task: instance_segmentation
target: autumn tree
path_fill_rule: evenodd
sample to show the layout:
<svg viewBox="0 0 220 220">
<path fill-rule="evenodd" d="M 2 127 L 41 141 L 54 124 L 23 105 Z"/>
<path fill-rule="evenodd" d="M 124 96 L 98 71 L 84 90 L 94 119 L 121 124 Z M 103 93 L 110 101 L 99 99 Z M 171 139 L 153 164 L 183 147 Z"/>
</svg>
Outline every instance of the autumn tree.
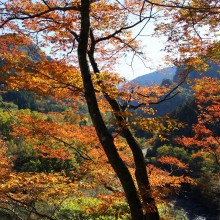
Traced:
<svg viewBox="0 0 220 220">
<path fill-rule="evenodd" d="M 220 85 L 219 80 L 215 78 L 204 77 L 204 78 L 197 81 L 193 88 L 195 92 L 195 98 L 197 105 L 198 112 L 197 113 L 197 123 L 193 125 L 193 133 L 194 133 L 193 137 L 181 137 L 179 142 L 183 144 L 188 148 L 192 148 L 196 150 L 192 157 L 202 157 L 206 160 L 211 160 L 218 168 L 220 164 L 220 155 L 219 142 L 220 144 L 219 135 L 219 122 L 220 124 L 219 118 L 220 96 L 219 98 Z"/>
<path fill-rule="evenodd" d="M 7 148 L 7 144 L 1 139 L 0 144 L 1 148 L 0 153 L 1 162 L 0 166 L 1 176 L 1 184 L 0 191 L 1 199 L 0 206 L 2 215 L 2 209 L 6 213 L 10 213 L 13 217 L 17 219 L 21 219 L 26 215 L 29 219 L 34 216 L 36 216 L 48 219 L 55 219 L 52 217 L 53 213 L 46 213 L 45 210 L 40 210 L 37 208 L 37 204 L 44 201 L 49 203 L 52 198 L 54 206 L 58 205 L 64 198 L 68 196 L 68 193 L 75 189 L 78 186 L 73 184 L 70 178 L 62 176 L 61 173 L 51 174 L 53 173 L 48 174 L 41 172 L 37 173 L 29 172 L 17 172 L 13 170 L 13 158 L 8 156 Z M 54 209 L 52 212 L 57 211 L 55 206 Z M 19 210 L 23 208 L 23 211 Z"/>
<path fill-rule="evenodd" d="M 124 53 L 132 53 L 138 56 L 142 54 L 137 37 L 150 20 L 155 20 L 165 15 L 168 19 L 167 23 L 163 23 L 157 27 L 157 32 L 168 34 L 168 42 L 174 42 L 179 46 L 174 48 L 166 47 L 171 51 L 179 50 L 181 57 L 188 58 L 192 54 L 194 59 L 184 59 L 188 65 L 196 64 L 198 55 L 205 55 L 219 45 L 211 43 L 211 50 L 209 41 L 204 42 L 197 29 L 204 23 L 215 33 L 218 22 L 219 6 L 218 1 L 209 1 L 209 4 L 204 1 L 142 1 L 91 1 L 87 0 L 75 1 L 43 1 L 28 1 L 24 0 L 16 1 L 11 0 L 1 2 L 1 22 L 0 26 L 7 42 L 2 44 L 2 57 L 5 65 L 2 69 L 3 77 L 7 78 L 7 83 L 10 89 L 28 89 L 42 96 L 50 95 L 59 100 L 67 100 L 77 96 L 79 102 L 83 94 L 86 101 L 91 119 L 95 128 L 98 138 L 111 165 L 118 177 L 123 187 L 131 212 L 132 219 L 160 219 L 150 184 L 143 155 L 140 147 L 130 130 L 131 124 L 127 123 L 127 118 L 131 113 L 127 107 L 141 108 L 148 113 L 153 112 L 149 107 L 150 103 L 159 103 L 162 92 L 158 89 L 151 91 L 146 89 L 132 88 L 120 91 L 115 85 L 121 82 L 118 76 L 112 73 L 117 60 Z M 131 173 L 118 152 L 113 135 L 108 129 L 101 113 L 101 98 L 105 98 L 105 105 L 110 109 L 116 118 L 118 130 L 124 137 L 132 152 L 135 166 L 135 178 L 133 179 Z M 57 59 L 49 61 L 44 54 L 39 60 L 32 61 L 22 50 L 22 46 L 30 44 L 30 38 L 41 47 L 49 48 Z M 152 127 L 152 120 L 138 120 L 142 127 Z M 132 28 L 143 25 L 136 36 L 132 36 Z M 132 101 L 138 99 L 138 105 L 132 106 Z M 116 97 L 120 97 L 124 101 L 119 101 Z M 16 49 L 17 44 L 21 45 Z M 165 98 L 170 98 L 168 94 Z"/>
</svg>

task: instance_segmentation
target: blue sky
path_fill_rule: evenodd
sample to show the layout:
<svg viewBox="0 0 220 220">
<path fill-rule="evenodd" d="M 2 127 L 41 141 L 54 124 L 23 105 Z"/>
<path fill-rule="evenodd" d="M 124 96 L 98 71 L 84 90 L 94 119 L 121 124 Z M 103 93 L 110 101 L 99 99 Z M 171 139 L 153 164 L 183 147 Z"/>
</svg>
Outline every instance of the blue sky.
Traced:
<svg viewBox="0 0 220 220">
<path fill-rule="evenodd" d="M 143 30 L 141 34 L 142 35 L 137 38 L 142 41 L 143 51 L 145 54 L 147 59 L 145 62 L 145 64 L 137 57 L 134 58 L 132 67 L 131 69 L 130 62 L 131 64 L 132 55 L 127 55 L 125 58 L 123 57 L 120 62 L 121 62 L 117 69 L 120 75 L 124 77 L 129 80 L 130 80 L 137 77 L 154 71 L 168 66 L 169 65 L 165 63 L 165 52 L 163 51 L 164 47 L 164 42 L 166 41 L 165 37 L 161 37 L 159 38 L 151 36 L 153 32 L 154 28 L 154 22 L 152 21 L 153 22 L 149 22 Z M 141 28 L 141 26 L 137 27 L 133 30 L 133 35 L 134 37 L 138 33 Z"/>
<path fill-rule="evenodd" d="M 149 60 L 145 62 L 144 66 L 143 62 L 137 57 L 134 58 L 132 69 L 130 65 L 130 64 L 132 57 L 133 56 L 129 55 L 121 60 L 121 64 L 119 65 L 117 69 L 120 75 L 124 77 L 129 80 L 130 80 L 139 76 L 144 75 L 146 74 L 165 67 L 169 65 L 164 62 L 166 53 L 161 50 L 165 47 L 164 46 L 162 40 L 162 39 L 155 38 L 151 37 L 142 37 L 143 44 L 142 45 L 146 47 L 144 47 L 144 51 Z"/>
</svg>

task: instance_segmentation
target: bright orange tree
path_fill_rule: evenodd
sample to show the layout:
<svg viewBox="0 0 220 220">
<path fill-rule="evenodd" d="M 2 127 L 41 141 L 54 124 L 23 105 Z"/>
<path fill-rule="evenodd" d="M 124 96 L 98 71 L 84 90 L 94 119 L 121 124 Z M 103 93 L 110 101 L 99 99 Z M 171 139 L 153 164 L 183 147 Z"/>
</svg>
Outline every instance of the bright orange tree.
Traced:
<svg viewBox="0 0 220 220">
<path fill-rule="evenodd" d="M 197 51 L 208 51 L 207 43 L 204 50 L 203 43 L 197 44 L 201 38 L 198 34 L 196 24 L 199 28 L 203 23 L 213 28 L 219 22 L 216 18 L 219 12 L 219 1 L 210 1 L 208 5 L 203 1 L 165 1 L 91 1 L 87 0 L 75 1 L 62 0 L 34 1 L 21 0 L 17 1 L 10 0 L 2 3 L 0 7 L 2 33 L 10 33 L 2 37 L 7 39 L 2 44 L 1 58 L 5 64 L 2 69 L 3 75 L 7 80 L 7 85 L 12 89 L 27 89 L 35 92 L 41 96 L 51 96 L 55 99 L 65 101 L 73 100 L 80 102 L 84 96 L 97 135 L 110 164 L 117 175 L 122 185 L 130 208 L 132 219 L 160 219 L 146 170 L 144 158 L 140 147 L 130 130 L 131 123 L 126 120 L 131 114 L 127 107 L 140 108 L 149 113 L 153 111 L 149 107 L 150 103 L 160 102 L 159 97 L 164 93 L 157 89 L 136 89 L 118 90 L 116 84 L 121 83 L 121 79 L 115 74 L 111 74 L 118 58 L 124 53 L 131 52 L 139 56 L 141 54 L 141 49 L 136 38 L 132 36 L 131 29 L 141 24 L 145 25 L 152 19 L 160 18 L 164 13 L 167 18 L 173 19 L 172 25 L 164 24 L 164 31 L 170 33 L 170 40 L 185 46 L 185 40 L 191 40 L 189 47 L 193 49 L 189 51 L 182 47 L 178 48 L 182 55 L 188 56 L 188 53 L 198 55 Z M 133 176 L 117 150 L 113 134 L 108 129 L 100 111 L 102 102 L 113 113 L 117 122 L 118 130 L 124 137 L 132 153 L 135 170 Z M 25 53 L 21 46 L 30 45 L 30 38 L 41 47 L 45 47 L 51 50 L 56 59 L 50 60 L 43 54 L 38 60 L 31 55 L 33 51 L 29 50 Z M 151 128 L 155 120 L 147 120 L 143 118 L 143 120 L 137 120 L 143 128 Z M 204 18 L 207 13 L 217 23 L 209 21 Z M 138 99 L 138 105 L 132 107 L 132 101 Z M 37 145 L 41 151 L 45 150 L 45 146 Z M 118 101 L 117 97 L 121 97 L 123 102 Z M 179 23 L 179 29 L 174 28 Z M 185 38 L 178 37 L 182 34 Z M 196 45 L 194 51 L 192 45 Z M 195 33 L 192 38 L 191 33 Z"/>
<path fill-rule="evenodd" d="M 197 103 L 198 114 L 197 119 L 197 124 L 194 124 L 193 127 L 194 137 L 182 137 L 180 141 L 183 144 L 187 147 L 196 149 L 196 153 L 192 156 L 197 157 L 202 157 L 207 160 L 211 161 L 219 167 L 220 163 L 220 137 L 219 130 L 220 116 L 219 112 L 220 106 L 220 98 L 219 94 L 220 88 L 220 83 L 218 79 L 205 77 L 202 79 L 196 80 L 196 84 L 192 87 L 195 92 L 195 99 Z"/>
<path fill-rule="evenodd" d="M 0 144 L 1 148 L 0 153 L 1 162 L 0 167 L 1 175 L 1 183 L 0 190 L 1 200 L 0 202 L 1 210 L 5 210 L 12 214 L 16 218 L 22 218 L 22 212 L 19 211 L 19 208 L 27 208 L 22 210 L 24 214 L 26 212 L 28 217 L 34 216 L 38 216 L 44 218 L 50 218 L 52 214 L 38 209 L 36 204 L 42 202 L 46 202 L 55 206 L 59 205 L 60 201 L 68 197 L 69 193 L 77 190 L 77 184 L 73 183 L 70 178 L 64 176 L 60 173 L 50 174 L 43 173 L 17 172 L 13 170 L 13 159 L 8 157 L 7 152 L 7 147 L 5 143 L 1 140 Z"/>
</svg>

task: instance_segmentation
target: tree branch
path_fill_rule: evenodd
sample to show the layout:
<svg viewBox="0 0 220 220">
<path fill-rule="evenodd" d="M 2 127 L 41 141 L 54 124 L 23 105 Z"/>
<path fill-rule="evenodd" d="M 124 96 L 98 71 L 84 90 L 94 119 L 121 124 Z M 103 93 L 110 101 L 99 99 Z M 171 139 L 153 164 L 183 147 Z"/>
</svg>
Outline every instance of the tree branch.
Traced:
<svg viewBox="0 0 220 220">
<path fill-rule="evenodd" d="M 174 8 L 190 10 L 200 12 L 204 12 L 208 11 L 213 13 L 214 14 L 218 14 L 220 13 L 219 11 L 215 12 L 216 9 L 220 9 L 220 6 L 217 6 L 218 0 L 215 5 L 216 6 L 210 7 L 212 6 L 206 7 L 193 7 L 189 5 L 184 5 L 184 1 L 183 4 L 164 4 L 156 2 L 153 2 L 149 0 L 143 0 L 146 2 L 152 5 L 157 6 L 169 8 Z"/>
<path fill-rule="evenodd" d="M 68 11 L 72 10 L 77 11 L 81 11 L 81 6 L 70 6 L 62 7 L 56 6 L 58 7 L 49 7 L 48 10 L 43 11 L 35 14 L 30 14 L 25 11 L 20 11 L 19 14 L 11 14 L 11 15 L 8 13 L 0 13 L 0 15 L 5 15 L 11 16 L 5 20 L 0 26 L 0 28 L 4 27 L 4 25 L 13 20 L 24 20 L 31 19 L 35 18 L 40 17 L 53 11 Z"/>
</svg>

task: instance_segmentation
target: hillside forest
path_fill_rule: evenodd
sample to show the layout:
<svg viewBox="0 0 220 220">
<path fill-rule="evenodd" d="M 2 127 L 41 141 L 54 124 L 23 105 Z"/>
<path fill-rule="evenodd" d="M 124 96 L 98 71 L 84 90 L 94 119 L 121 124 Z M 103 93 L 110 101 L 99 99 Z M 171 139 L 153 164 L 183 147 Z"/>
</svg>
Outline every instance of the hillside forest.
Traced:
<svg viewBox="0 0 220 220">
<path fill-rule="evenodd" d="M 191 0 L 187 1 L 175 0 L 114 1 L 102 0 L 97 1 L 81 0 L 2 0 L 0 6 L 0 220 L 131 220 L 175 220 L 182 219 L 191 220 L 200 218 L 210 220 L 218 220 L 220 216 L 220 71 L 219 64 L 220 54 L 219 33 L 220 5 L 218 0 Z M 139 58 L 144 64 L 146 48 L 141 46 L 140 37 L 151 21 L 155 24 L 154 32 L 148 35 L 165 37 L 164 50 L 167 54 L 166 60 L 167 68 L 128 81 L 115 71 L 122 57 L 131 56 L 131 69 L 135 58 Z"/>
</svg>

